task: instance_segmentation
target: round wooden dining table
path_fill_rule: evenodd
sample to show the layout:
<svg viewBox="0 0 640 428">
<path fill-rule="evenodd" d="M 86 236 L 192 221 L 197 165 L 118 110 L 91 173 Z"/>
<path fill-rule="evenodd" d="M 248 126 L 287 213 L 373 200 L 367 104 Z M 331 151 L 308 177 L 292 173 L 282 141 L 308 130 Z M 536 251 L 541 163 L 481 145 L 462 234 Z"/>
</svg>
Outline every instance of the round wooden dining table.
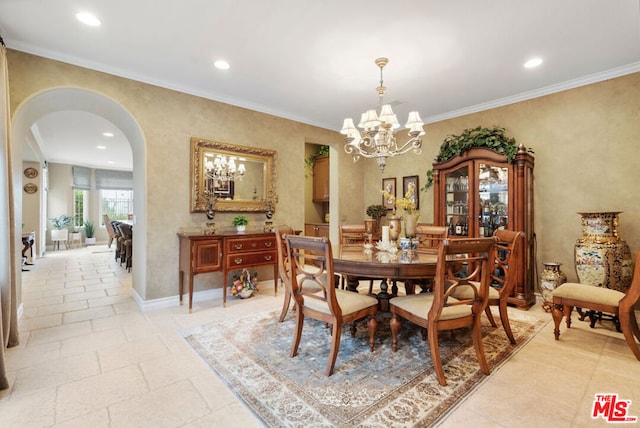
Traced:
<svg viewBox="0 0 640 428">
<path fill-rule="evenodd" d="M 397 294 L 397 288 L 394 283 L 398 280 L 403 281 L 430 278 L 435 276 L 437 261 L 436 253 L 412 252 L 405 252 L 399 251 L 395 253 L 380 251 L 374 248 L 366 249 L 361 245 L 342 245 L 333 256 L 334 272 L 343 275 L 347 275 L 347 286 L 350 291 L 356 291 L 358 284 L 358 280 L 349 280 L 349 278 L 363 277 L 377 279 L 381 279 L 380 292 L 376 296 L 380 303 L 380 309 L 384 311 L 388 310 L 388 300 Z M 388 288 L 389 279 L 394 285 L 390 294 Z"/>
</svg>

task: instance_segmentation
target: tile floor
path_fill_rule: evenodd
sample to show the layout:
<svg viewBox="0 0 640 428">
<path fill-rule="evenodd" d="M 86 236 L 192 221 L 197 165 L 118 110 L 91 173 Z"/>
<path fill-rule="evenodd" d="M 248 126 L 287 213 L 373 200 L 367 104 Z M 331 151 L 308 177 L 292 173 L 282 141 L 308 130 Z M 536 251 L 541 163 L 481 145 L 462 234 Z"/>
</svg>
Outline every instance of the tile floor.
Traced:
<svg viewBox="0 0 640 428">
<path fill-rule="evenodd" d="M 230 300 L 226 308 L 222 308 L 221 299 L 195 303 L 192 315 L 185 306 L 141 312 L 130 296 L 131 276 L 113 260 L 113 250 L 99 246 L 50 252 L 23 274 L 23 315 L 20 323 L 21 345 L 7 351 L 12 388 L 0 392 L 0 427 L 229 427 L 249 427 L 262 425 L 243 406 L 179 335 L 180 330 L 215 320 L 241 317 L 245 312 L 280 308 L 282 297 L 265 290 L 248 300 Z M 579 427 L 607 425 L 603 419 L 594 420 L 590 417 L 595 393 L 618 393 L 620 399 L 631 400 L 629 415 L 640 416 L 640 364 L 632 355 L 621 336 L 605 323 L 593 330 L 576 319 L 571 331 L 562 335 L 559 342 L 554 341 L 551 322 L 534 338 L 465 400 L 440 425 L 444 427 L 474 426 L 479 427 Z M 528 312 L 551 318 L 537 305 Z"/>
</svg>

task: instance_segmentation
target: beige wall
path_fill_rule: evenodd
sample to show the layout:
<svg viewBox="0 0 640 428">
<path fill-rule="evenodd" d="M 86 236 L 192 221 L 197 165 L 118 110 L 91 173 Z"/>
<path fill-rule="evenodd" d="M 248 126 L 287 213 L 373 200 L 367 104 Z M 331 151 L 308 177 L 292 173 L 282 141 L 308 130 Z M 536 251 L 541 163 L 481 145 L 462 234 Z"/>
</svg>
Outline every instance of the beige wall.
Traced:
<svg viewBox="0 0 640 428">
<path fill-rule="evenodd" d="M 640 139 L 640 72 L 630 75 L 506 106 L 431 124 L 425 127 L 426 134 L 423 140 L 423 155 L 390 160 L 383 177 L 398 177 L 398 185 L 401 190 L 402 176 L 419 175 L 421 187 L 426 182 L 426 175 L 446 135 L 459 133 L 467 127 L 500 125 L 516 140 L 535 151 L 535 228 L 538 246 L 537 265 L 540 273 L 543 262 L 556 261 L 563 263 L 562 269 L 571 281 L 577 280 L 573 262 L 573 245 L 581 234 L 580 217 L 576 212 L 589 211 L 624 211 L 620 216 L 620 235 L 630 246 L 634 257 L 640 246 L 640 201 L 636 187 L 640 180 L 640 169 L 637 164 Z M 379 192 L 382 177 L 373 165 L 366 172 L 366 205 L 380 201 Z M 433 190 L 421 194 L 421 221 L 429 222 L 433 220 Z"/>
<path fill-rule="evenodd" d="M 146 227 L 147 246 L 144 266 L 134 268 L 146 270 L 147 277 L 145 287 L 134 286 L 143 299 L 147 300 L 176 295 L 178 279 L 178 249 L 176 233 L 180 227 L 203 226 L 206 220 L 203 213 L 189 213 L 189 174 L 190 138 L 194 136 L 217 141 L 277 150 L 277 189 L 279 200 L 274 218 L 274 224 L 289 224 L 301 230 L 304 223 L 304 152 L 305 142 L 329 145 L 340 148 L 340 135 L 335 132 L 248 110 L 109 75 L 19 52 L 9 50 L 9 69 L 12 115 L 30 97 L 53 88 L 65 87 L 86 89 L 100 93 L 114 100 L 129 111 L 141 128 L 145 140 L 147 157 L 144 163 L 147 175 L 146 186 L 146 216 L 136 220 Z M 198 276 L 195 290 L 222 286 L 221 274 Z M 217 213 L 215 220 L 218 225 L 231 225 L 232 213 Z M 250 226 L 261 227 L 265 219 L 263 214 L 249 214 Z M 349 159 L 339 158 L 339 162 L 348 165 Z"/>
</svg>

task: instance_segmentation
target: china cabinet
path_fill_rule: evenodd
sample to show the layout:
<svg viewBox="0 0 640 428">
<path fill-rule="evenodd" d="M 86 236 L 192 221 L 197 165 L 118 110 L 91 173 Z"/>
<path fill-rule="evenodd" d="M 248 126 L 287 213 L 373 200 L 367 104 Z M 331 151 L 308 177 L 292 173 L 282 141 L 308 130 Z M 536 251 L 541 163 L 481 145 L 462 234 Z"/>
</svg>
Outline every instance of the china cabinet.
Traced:
<svg viewBox="0 0 640 428">
<path fill-rule="evenodd" d="M 449 237 L 462 236 L 476 237 L 481 236 L 491 236 L 496 229 L 505 229 L 523 231 L 525 240 L 522 253 L 518 258 L 517 281 L 508 303 L 524 309 L 535 303 L 534 287 L 535 269 L 535 248 L 533 190 L 533 177 L 534 157 L 521 145 L 513 162 L 509 163 L 503 154 L 484 148 L 473 148 L 456 157 L 440 163 L 433 163 L 434 193 L 434 224 L 449 226 Z"/>
</svg>

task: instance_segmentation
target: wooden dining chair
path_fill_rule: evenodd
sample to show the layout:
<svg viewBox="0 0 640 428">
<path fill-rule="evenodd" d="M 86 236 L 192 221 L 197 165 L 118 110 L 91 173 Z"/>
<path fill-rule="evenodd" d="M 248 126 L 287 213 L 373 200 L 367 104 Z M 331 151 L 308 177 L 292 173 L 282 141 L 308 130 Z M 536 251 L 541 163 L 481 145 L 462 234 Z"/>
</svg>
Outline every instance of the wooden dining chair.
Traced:
<svg viewBox="0 0 640 428">
<path fill-rule="evenodd" d="M 289 309 L 292 295 L 291 282 L 291 267 L 289 261 L 285 240 L 283 239 L 283 235 L 290 235 L 294 233 L 293 228 L 288 226 L 279 226 L 274 228 L 276 240 L 278 263 L 278 272 L 281 283 L 284 290 L 284 297 L 282 310 L 279 318 L 279 322 L 283 322 Z"/>
<path fill-rule="evenodd" d="M 481 371 L 485 374 L 489 375 L 489 368 L 485 357 L 481 334 L 480 318 L 487 305 L 490 282 L 491 258 L 496 238 L 464 238 L 445 240 L 439 247 L 436 274 L 434 281 L 433 293 L 424 293 L 391 298 L 390 305 L 392 316 L 390 323 L 392 334 L 392 350 L 397 351 L 399 333 L 401 326 L 400 317 L 418 325 L 427 331 L 428 341 L 432 360 L 438 381 L 442 386 L 447 385 L 439 350 L 438 333 L 443 330 L 451 330 L 471 326 L 473 343 Z M 477 285 L 471 284 L 474 294 L 470 299 L 457 300 L 449 295 L 459 286 L 468 284 L 467 280 L 478 281 Z M 471 269 L 465 271 L 465 277 L 456 276 L 453 268 L 466 265 Z"/>
<path fill-rule="evenodd" d="M 420 253 L 433 254 L 437 254 L 440 243 L 448 238 L 448 227 L 444 226 L 434 226 L 433 224 L 421 223 L 416 224 L 416 237 L 418 240 L 418 246 L 416 251 Z M 416 285 L 420 286 L 422 292 L 426 292 L 431 290 L 433 286 L 433 278 L 426 278 L 423 280 L 409 280 L 404 282 L 406 294 L 414 294 Z"/>
<path fill-rule="evenodd" d="M 110 220 L 108 215 L 104 213 L 103 217 L 103 221 L 105 225 L 105 227 L 108 233 L 109 238 L 108 243 L 108 248 L 110 248 L 112 243 L 113 243 L 114 239 L 116 239 L 116 234 Z"/>
<path fill-rule="evenodd" d="M 331 325 L 331 345 L 325 375 L 330 376 L 333 372 L 339 349 L 343 324 L 352 323 L 350 336 L 355 337 L 356 330 L 355 322 L 367 318 L 370 349 L 373 353 L 377 322 L 375 317 L 378 303 L 376 298 L 369 296 L 339 289 L 334 286 L 333 276 L 334 272 L 332 248 L 328 239 L 324 237 L 313 237 L 284 235 L 291 269 L 291 284 L 292 294 L 295 302 L 296 318 L 296 324 L 294 336 L 290 353 L 290 357 L 295 357 L 298 352 L 305 317 L 309 317 Z M 316 354 L 309 356 L 315 358 Z"/>
<path fill-rule="evenodd" d="M 340 225 L 339 232 L 339 238 L 342 249 L 348 251 L 351 246 L 351 248 L 362 249 L 364 244 L 367 242 L 368 238 L 364 224 L 360 225 Z M 368 294 L 373 294 L 374 279 L 361 277 L 350 277 L 349 279 L 353 281 L 357 281 L 369 279 L 369 285 Z M 341 288 L 345 290 L 346 275 L 341 275 Z"/>
<path fill-rule="evenodd" d="M 516 261 L 521 254 L 523 243 L 523 233 L 518 231 L 502 230 L 499 229 L 494 232 L 494 237 L 497 239 L 492 259 L 493 265 L 491 272 L 491 286 L 489 289 L 488 304 L 485 312 L 492 326 L 498 327 L 492 315 L 491 306 L 498 306 L 502 326 L 511 344 L 515 344 L 516 342 L 511 329 L 508 317 L 508 311 L 507 307 L 508 299 L 513 290 L 517 276 Z M 470 285 L 458 287 L 452 291 L 451 296 L 460 299 L 468 299 L 473 296 L 473 290 Z"/>
<path fill-rule="evenodd" d="M 552 314 L 554 322 L 554 338 L 559 341 L 560 331 L 560 324 L 563 316 L 566 317 L 567 328 L 571 327 L 571 314 L 574 307 L 606 313 L 618 317 L 621 330 L 628 346 L 636 358 L 640 362 L 640 349 L 634 338 L 640 341 L 640 331 L 635 314 L 635 306 L 640 298 L 640 251 L 636 257 L 633 277 L 631 285 L 625 293 L 609 288 L 577 283 L 563 283 L 551 293 L 553 300 Z"/>
</svg>

